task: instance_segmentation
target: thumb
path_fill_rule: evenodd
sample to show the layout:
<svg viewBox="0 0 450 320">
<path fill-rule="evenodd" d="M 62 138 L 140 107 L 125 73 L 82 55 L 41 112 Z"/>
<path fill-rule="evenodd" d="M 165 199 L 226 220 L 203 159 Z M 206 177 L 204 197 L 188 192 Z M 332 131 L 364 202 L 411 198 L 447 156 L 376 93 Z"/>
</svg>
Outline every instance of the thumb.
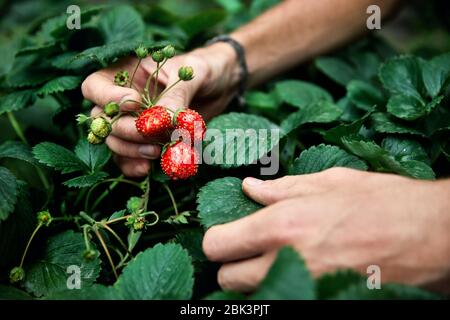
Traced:
<svg viewBox="0 0 450 320">
<path fill-rule="evenodd" d="M 249 177 L 244 179 L 242 186 L 243 192 L 249 197 L 255 201 L 263 205 L 269 205 L 277 202 L 283 200 L 299 196 L 303 194 L 303 190 L 302 184 L 305 184 L 301 176 L 286 176 L 281 178 L 272 180 L 267 180 L 265 181 Z"/>
</svg>

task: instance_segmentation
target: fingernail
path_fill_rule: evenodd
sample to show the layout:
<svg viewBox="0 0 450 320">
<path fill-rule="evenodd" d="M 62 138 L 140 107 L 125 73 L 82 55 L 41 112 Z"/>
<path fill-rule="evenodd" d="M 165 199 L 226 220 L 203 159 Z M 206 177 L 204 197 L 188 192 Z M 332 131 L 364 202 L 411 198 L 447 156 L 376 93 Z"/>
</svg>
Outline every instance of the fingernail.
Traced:
<svg viewBox="0 0 450 320">
<path fill-rule="evenodd" d="M 263 183 L 263 180 L 261 180 L 251 177 L 249 177 L 244 180 L 246 184 L 247 184 L 251 186 L 255 186 L 259 185 Z"/>
<path fill-rule="evenodd" d="M 150 159 L 154 159 L 158 157 L 159 155 L 159 148 L 158 146 L 150 145 L 142 145 L 144 146 L 140 146 L 138 150 L 142 157 Z"/>
</svg>

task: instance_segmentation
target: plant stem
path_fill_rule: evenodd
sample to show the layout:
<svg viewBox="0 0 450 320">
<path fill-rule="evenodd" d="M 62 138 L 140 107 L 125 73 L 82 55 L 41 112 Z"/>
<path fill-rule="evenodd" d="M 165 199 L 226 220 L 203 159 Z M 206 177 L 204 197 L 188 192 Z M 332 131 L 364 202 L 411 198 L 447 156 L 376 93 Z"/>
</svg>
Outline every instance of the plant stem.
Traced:
<svg viewBox="0 0 450 320">
<path fill-rule="evenodd" d="M 118 275 L 113 261 L 108 249 L 105 242 L 103 238 L 99 232 L 95 227 L 94 230 L 94 231 L 101 244 L 103 248 L 111 266 L 116 279 L 118 279 Z"/>
<path fill-rule="evenodd" d="M 168 193 L 170 198 L 176 215 L 178 216 L 179 214 L 177 205 L 174 197 L 171 190 L 166 183 L 163 183 L 163 186 Z"/>
<path fill-rule="evenodd" d="M 142 60 L 140 57 L 138 60 L 138 63 L 137 63 L 132 75 L 131 80 L 130 78 L 130 83 L 129 87 L 131 88 L 132 87 L 134 78 L 138 68 Z"/>
<path fill-rule="evenodd" d="M 16 134 L 24 144 L 29 145 L 29 144 L 21 127 L 16 118 L 12 112 L 7 112 L 8 119 Z M 36 166 L 35 165 L 36 171 L 44 187 L 47 191 L 47 194 L 50 188 L 49 182 L 48 181 L 40 167 Z"/>
<path fill-rule="evenodd" d="M 183 80 L 179 79 L 178 80 L 173 83 L 173 84 L 168 87 L 165 88 L 161 93 L 154 101 L 155 104 L 159 101 L 162 96 L 170 90 L 176 85 Z"/>
<path fill-rule="evenodd" d="M 83 228 L 83 233 L 85 244 L 86 250 L 90 250 L 91 248 L 89 238 L 88 231 L 89 233 L 88 229 L 91 227 L 88 225 L 84 225 Z"/>
<path fill-rule="evenodd" d="M 152 98 L 153 100 L 156 99 L 158 92 L 158 80 L 159 74 L 160 64 L 158 61 L 157 66 L 155 78 L 155 84 L 153 96 Z"/>
<path fill-rule="evenodd" d="M 147 100 L 153 105 L 153 101 L 150 96 L 149 89 L 151 81 L 153 78 L 165 64 L 168 60 L 169 59 L 165 59 L 161 64 L 159 63 L 157 63 L 157 69 L 148 77 L 144 91 L 147 96 Z"/>
<path fill-rule="evenodd" d="M 24 263 L 25 259 L 26 256 L 31 243 L 33 239 L 39 230 L 42 226 L 44 224 L 40 223 L 39 223 L 33 232 L 28 241 L 22 256 L 21 261 L 19 267 L 22 268 Z"/>
<path fill-rule="evenodd" d="M 79 214 L 82 218 L 92 225 L 95 225 L 96 223 L 96 221 L 85 212 L 81 211 Z"/>
<path fill-rule="evenodd" d="M 116 239 L 125 250 L 131 255 L 131 253 L 129 252 L 127 247 L 120 237 L 119 237 L 115 231 L 106 224 L 101 224 L 101 226 L 110 232 Z"/>
</svg>

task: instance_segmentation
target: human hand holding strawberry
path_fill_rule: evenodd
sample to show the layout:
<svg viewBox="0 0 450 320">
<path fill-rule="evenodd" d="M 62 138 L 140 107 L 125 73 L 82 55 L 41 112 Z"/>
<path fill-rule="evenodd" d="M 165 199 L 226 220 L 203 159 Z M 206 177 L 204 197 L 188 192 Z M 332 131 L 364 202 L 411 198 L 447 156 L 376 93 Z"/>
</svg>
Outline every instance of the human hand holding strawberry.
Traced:
<svg viewBox="0 0 450 320">
<path fill-rule="evenodd" d="M 183 81 L 179 83 L 166 93 L 155 103 L 159 106 L 165 106 L 171 114 L 186 106 L 195 105 L 197 111 L 207 119 L 220 113 L 231 99 L 238 80 L 238 69 L 234 51 L 224 43 L 218 43 L 205 48 L 199 49 L 189 53 L 174 57 L 166 62 L 163 67 L 158 73 L 158 86 L 153 82 L 149 84 L 149 95 L 155 97 L 167 87 L 178 81 L 180 66 L 191 66 L 195 72 L 194 78 L 190 81 Z M 143 101 L 139 92 L 144 92 L 148 76 L 154 73 L 157 69 L 158 63 L 152 58 L 159 58 L 153 55 L 143 59 L 136 71 L 133 78 L 133 87 L 115 85 L 114 80 L 116 74 L 125 70 L 129 70 L 128 75 L 131 79 L 137 63 L 137 59 L 132 57 L 125 58 L 110 67 L 91 74 L 84 82 L 82 86 L 83 93 L 86 98 L 94 102 L 97 106 L 92 110 L 91 115 L 97 116 L 103 112 L 102 107 L 113 101 L 119 103 L 121 111 L 136 111 L 141 109 Z M 157 159 L 161 152 L 161 148 L 157 143 L 164 137 L 156 137 L 152 135 L 142 135 L 136 130 L 135 117 L 128 115 L 123 115 L 113 123 L 111 133 L 106 139 L 106 143 L 115 154 L 115 160 L 125 175 L 137 177 L 146 175 L 150 167 L 149 159 Z M 121 81 L 125 80 L 122 73 Z"/>
</svg>

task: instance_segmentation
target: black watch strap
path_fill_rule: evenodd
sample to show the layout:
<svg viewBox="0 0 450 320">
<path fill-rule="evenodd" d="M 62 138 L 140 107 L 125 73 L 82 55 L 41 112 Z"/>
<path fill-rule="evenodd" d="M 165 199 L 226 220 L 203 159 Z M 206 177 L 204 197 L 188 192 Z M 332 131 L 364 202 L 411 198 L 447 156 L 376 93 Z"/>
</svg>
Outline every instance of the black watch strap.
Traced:
<svg viewBox="0 0 450 320">
<path fill-rule="evenodd" d="M 237 55 L 238 61 L 240 68 L 240 78 L 238 88 L 238 101 L 241 106 L 245 105 L 245 101 L 243 97 L 244 91 L 245 93 L 248 77 L 248 69 L 245 57 L 245 50 L 243 46 L 239 42 L 232 38 L 228 35 L 220 35 L 213 38 L 206 42 L 206 45 L 210 45 L 214 43 L 220 42 L 224 42 L 229 44 L 235 51 Z"/>
</svg>

